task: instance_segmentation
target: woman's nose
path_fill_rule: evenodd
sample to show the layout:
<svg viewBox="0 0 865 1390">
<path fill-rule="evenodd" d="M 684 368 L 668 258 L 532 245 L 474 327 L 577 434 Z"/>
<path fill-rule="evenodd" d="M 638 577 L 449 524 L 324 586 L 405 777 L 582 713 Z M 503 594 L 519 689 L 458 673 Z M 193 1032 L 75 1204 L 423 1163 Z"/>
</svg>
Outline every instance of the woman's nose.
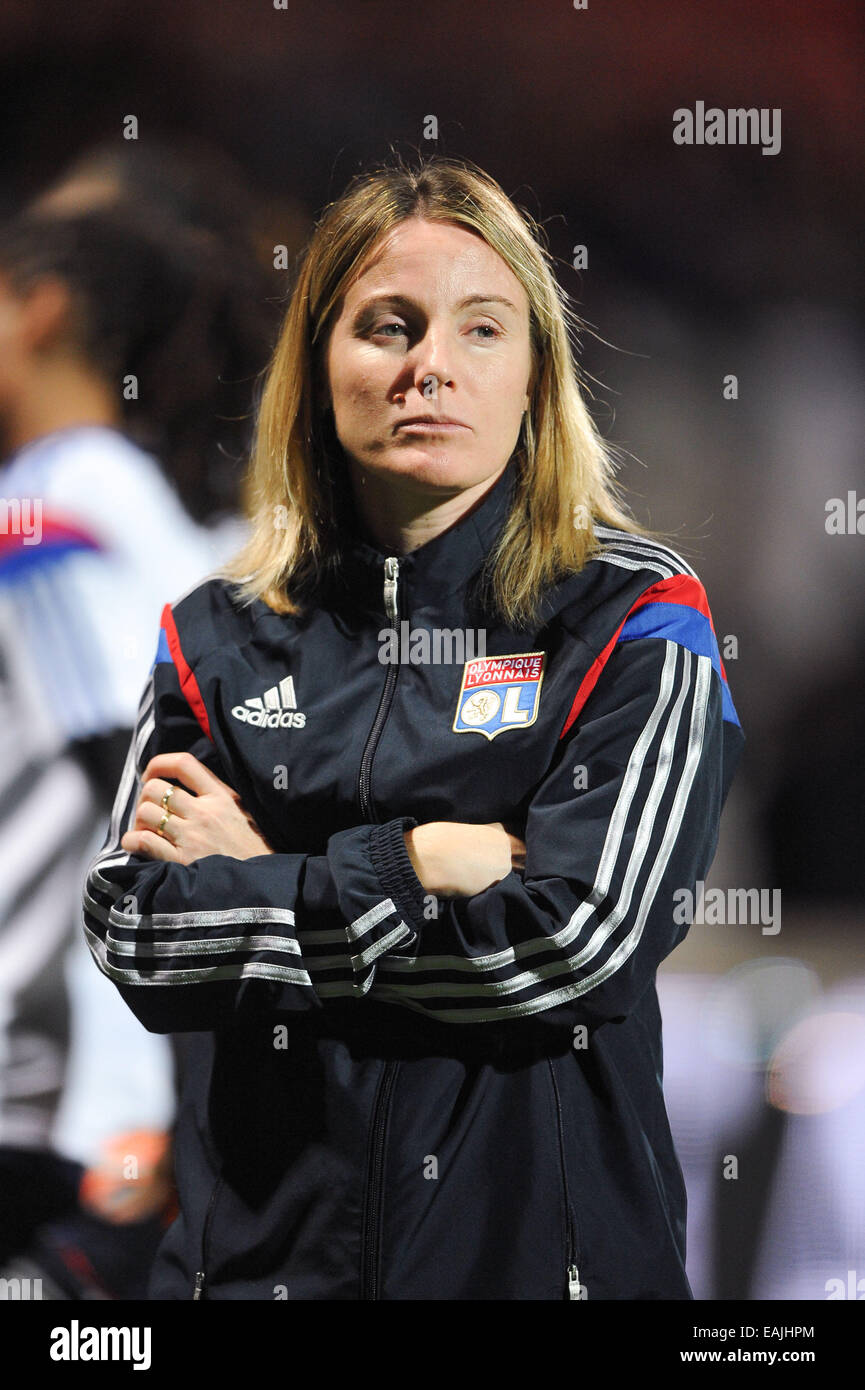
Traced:
<svg viewBox="0 0 865 1390">
<path fill-rule="evenodd" d="M 413 367 L 413 383 L 418 392 L 427 399 L 434 399 L 443 386 L 452 386 L 451 367 L 441 336 L 429 334 L 417 346 L 416 357 Z"/>
</svg>

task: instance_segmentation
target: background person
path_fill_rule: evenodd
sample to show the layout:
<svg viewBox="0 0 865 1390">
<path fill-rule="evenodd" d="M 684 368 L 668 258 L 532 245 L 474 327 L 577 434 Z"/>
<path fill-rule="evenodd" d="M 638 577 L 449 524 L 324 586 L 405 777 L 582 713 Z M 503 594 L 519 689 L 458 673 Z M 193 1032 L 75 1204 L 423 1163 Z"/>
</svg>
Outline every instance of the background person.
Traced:
<svg viewBox="0 0 865 1390">
<path fill-rule="evenodd" d="M 0 541 L 0 692 L 3 750 L 0 789 L 0 1192 L 0 1256 L 5 1272 L 38 1272 L 51 1296 L 135 1296 L 143 1291 L 150 1254 L 173 1196 L 167 1138 L 174 1112 L 174 1071 L 169 1043 L 142 1030 L 88 965 L 79 929 L 79 875 L 104 833 L 105 780 L 119 775 L 143 677 L 152 658 L 152 626 L 167 595 L 198 580 L 226 554 L 225 538 L 195 522 L 179 494 L 191 495 L 186 461 L 197 452 L 206 464 L 219 440 L 225 449 L 221 479 L 196 497 L 199 518 L 222 516 L 231 499 L 225 487 L 226 460 L 242 447 L 255 375 L 267 348 L 267 314 L 252 252 L 219 237 L 216 217 L 206 229 L 180 216 L 168 195 L 172 176 L 186 188 L 195 183 L 194 171 L 163 155 L 163 192 L 159 198 L 136 184 L 132 159 L 123 158 L 123 182 L 98 188 L 62 181 L 0 230 L 0 491 L 8 506 Z M 13 525 L 16 506 L 39 517 L 39 534 L 28 537 Z M 236 411 L 241 376 L 248 400 L 245 422 Z M 161 460 L 140 446 L 145 440 L 164 448 Z"/>
</svg>

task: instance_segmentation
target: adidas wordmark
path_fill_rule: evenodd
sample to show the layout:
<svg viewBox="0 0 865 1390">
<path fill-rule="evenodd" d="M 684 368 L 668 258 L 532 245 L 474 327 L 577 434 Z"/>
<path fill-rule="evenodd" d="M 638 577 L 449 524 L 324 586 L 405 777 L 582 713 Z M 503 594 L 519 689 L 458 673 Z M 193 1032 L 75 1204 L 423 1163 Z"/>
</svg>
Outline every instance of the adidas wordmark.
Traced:
<svg viewBox="0 0 865 1390">
<path fill-rule="evenodd" d="M 264 692 L 263 696 L 249 698 L 241 705 L 233 706 L 232 715 L 241 721 L 254 726 L 264 728 L 302 728 L 305 724 L 305 713 L 297 711 L 293 676 L 288 676 Z"/>
</svg>

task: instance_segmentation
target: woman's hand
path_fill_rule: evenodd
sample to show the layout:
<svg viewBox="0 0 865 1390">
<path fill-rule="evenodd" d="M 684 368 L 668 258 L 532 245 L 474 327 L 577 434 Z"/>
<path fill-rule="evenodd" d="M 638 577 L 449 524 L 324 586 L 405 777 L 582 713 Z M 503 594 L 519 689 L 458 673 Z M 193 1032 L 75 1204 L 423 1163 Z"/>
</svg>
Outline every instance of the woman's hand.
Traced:
<svg viewBox="0 0 865 1390">
<path fill-rule="evenodd" d="M 142 794 L 137 805 L 133 829 L 125 833 L 121 840 L 122 847 L 129 852 L 160 860 L 188 865 L 198 859 L 215 854 L 244 859 L 274 852 L 242 805 L 238 794 L 188 752 L 159 754 L 151 760 L 144 771 Z M 171 813 L 166 820 L 163 798 L 170 792 L 166 807 Z M 164 778 L 173 778 L 183 786 L 174 787 Z"/>
<path fill-rule="evenodd" d="M 428 892 L 444 897 L 457 896 L 473 896 L 505 877 L 513 869 L 523 869 L 525 862 L 525 845 L 522 840 L 508 832 L 501 823 L 475 824 L 456 822 L 430 822 L 405 832 L 406 846 L 417 877 Z"/>
</svg>

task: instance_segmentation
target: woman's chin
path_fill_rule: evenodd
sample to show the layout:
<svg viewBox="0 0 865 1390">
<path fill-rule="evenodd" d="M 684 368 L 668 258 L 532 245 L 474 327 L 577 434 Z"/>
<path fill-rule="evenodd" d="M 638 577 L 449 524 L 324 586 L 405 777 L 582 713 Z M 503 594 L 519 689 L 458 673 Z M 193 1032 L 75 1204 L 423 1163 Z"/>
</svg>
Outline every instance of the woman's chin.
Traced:
<svg viewBox="0 0 865 1390">
<path fill-rule="evenodd" d="M 401 480 L 421 485 L 463 490 L 477 485 L 497 471 L 490 466 L 460 455 L 451 448 L 423 444 L 401 449 L 396 454 L 363 466 L 363 471 L 370 473 L 382 481 L 391 479 L 396 483 Z"/>
</svg>

